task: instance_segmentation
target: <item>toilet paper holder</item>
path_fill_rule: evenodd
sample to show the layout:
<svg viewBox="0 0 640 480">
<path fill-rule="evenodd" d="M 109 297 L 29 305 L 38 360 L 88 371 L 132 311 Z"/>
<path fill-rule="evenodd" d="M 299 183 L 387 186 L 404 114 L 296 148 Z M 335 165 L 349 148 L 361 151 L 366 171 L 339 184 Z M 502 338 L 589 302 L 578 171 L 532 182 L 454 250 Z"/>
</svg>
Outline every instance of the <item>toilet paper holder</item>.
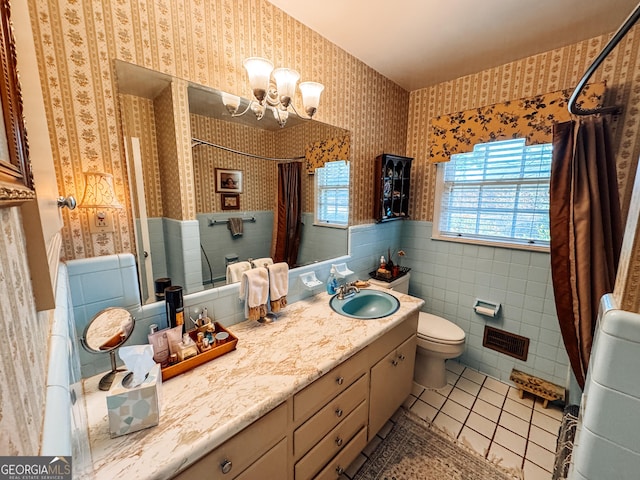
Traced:
<svg viewBox="0 0 640 480">
<path fill-rule="evenodd" d="M 482 315 L 489 317 L 494 318 L 496 317 L 501 305 L 502 304 L 479 299 L 476 299 L 473 308 L 476 313 Z"/>
</svg>

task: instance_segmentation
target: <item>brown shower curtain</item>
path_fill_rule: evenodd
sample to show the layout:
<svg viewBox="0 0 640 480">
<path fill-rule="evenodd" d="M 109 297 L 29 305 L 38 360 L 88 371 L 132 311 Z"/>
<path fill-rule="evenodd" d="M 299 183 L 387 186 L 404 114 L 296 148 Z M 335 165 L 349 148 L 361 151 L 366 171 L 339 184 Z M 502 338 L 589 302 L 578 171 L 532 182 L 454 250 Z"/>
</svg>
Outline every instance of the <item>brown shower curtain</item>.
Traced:
<svg viewBox="0 0 640 480">
<path fill-rule="evenodd" d="M 300 162 L 278 163 L 278 185 L 271 250 L 271 256 L 275 262 L 286 262 L 292 269 L 297 263 L 297 259 L 300 242 L 301 228 L 301 170 L 302 166 Z"/>
<path fill-rule="evenodd" d="M 607 118 L 594 116 L 555 125 L 553 135 L 553 155 L 550 186 L 550 206 L 551 266 L 556 308 L 561 331 L 573 372 L 579 384 L 583 388 L 588 365 L 600 299 L 602 295 L 613 291 L 623 235 L 615 163 Z"/>
</svg>

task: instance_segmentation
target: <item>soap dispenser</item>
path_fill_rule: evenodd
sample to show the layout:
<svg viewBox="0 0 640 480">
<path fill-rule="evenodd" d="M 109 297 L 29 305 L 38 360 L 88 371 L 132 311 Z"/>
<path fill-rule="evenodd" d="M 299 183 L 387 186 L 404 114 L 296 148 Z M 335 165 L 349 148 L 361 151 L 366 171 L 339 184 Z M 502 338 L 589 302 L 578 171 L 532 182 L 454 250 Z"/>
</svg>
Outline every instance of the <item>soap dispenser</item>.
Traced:
<svg viewBox="0 0 640 480">
<path fill-rule="evenodd" d="M 336 293 L 338 286 L 338 282 L 336 273 L 336 269 L 333 265 L 330 270 L 330 273 L 326 283 L 327 294 L 333 295 Z"/>
</svg>

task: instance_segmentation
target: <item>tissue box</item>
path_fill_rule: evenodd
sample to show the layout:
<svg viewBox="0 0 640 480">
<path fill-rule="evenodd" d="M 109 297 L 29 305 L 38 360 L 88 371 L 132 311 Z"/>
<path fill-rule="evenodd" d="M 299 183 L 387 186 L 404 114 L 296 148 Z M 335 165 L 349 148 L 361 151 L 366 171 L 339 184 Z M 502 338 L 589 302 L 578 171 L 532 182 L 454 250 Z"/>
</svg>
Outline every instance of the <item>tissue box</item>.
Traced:
<svg viewBox="0 0 640 480">
<path fill-rule="evenodd" d="M 136 387 L 128 388 L 123 385 L 123 381 L 130 372 L 118 373 L 107 395 L 107 400 L 109 427 L 111 438 L 130 433 L 159 424 L 160 404 L 160 394 L 162 379 L 160 365 L 156 364 L 151 370 L 143 382 Z"/>
</svg>

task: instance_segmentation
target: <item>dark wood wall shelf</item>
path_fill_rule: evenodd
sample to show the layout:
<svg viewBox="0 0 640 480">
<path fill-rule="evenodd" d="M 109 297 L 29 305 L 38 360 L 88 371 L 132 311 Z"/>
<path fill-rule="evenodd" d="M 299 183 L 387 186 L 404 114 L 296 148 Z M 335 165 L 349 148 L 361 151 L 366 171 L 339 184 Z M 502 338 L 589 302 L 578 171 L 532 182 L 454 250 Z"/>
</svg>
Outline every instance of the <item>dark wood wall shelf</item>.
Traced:
<svg viewBox="0 0 640 480">
<path fill-rule="evenodd" d="M 410 183 L 412 158 L 389 154 L 383 154 L 376 157 L 374 169 L 374 210 L 373 215 L 377 222 L 383 222 L 409 218 Z"/>
</svg>

